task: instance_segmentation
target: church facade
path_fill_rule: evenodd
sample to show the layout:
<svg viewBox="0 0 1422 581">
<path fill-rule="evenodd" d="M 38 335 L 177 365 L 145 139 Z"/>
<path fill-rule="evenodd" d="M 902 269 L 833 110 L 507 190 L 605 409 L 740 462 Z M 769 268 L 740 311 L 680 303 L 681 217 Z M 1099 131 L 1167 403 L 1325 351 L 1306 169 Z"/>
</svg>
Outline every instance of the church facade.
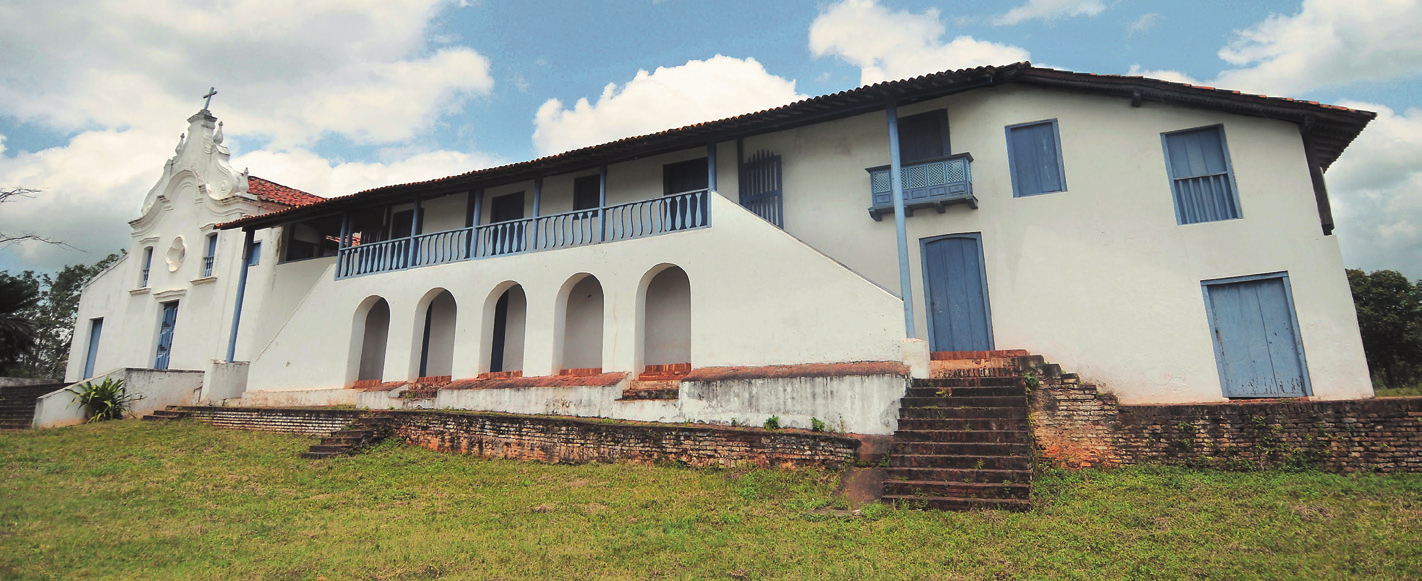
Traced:
<svg viewBox="0 0 1422 581">
<path fill-rule="evenodd" d="M 907 376 L 924 374 L 933 353 L 1026 350 L 1057 363 L 1127 403 L 1207 402 L 1241 398 L 1364 399 L 1372 391 L 1322 174 L 1373 117 L 1369 112 L 1139 78 L 1072 73 L 1022 64 L 945 72 L 822 96 L 772 109 L 453 176 L 321 200 L 231 171 L 211 116 L 201 112 L 135 222 L 130 256 L 91 282 L 82 299 L 69 380 L 121 365 L 201 369 L 212 361 L 248 362 L 241 404 L 419 406 L 671 421 L 752 422 L 774 415 L 799 428 L 818 418 L 850 433 L 892 434 Z"/>
</svg>

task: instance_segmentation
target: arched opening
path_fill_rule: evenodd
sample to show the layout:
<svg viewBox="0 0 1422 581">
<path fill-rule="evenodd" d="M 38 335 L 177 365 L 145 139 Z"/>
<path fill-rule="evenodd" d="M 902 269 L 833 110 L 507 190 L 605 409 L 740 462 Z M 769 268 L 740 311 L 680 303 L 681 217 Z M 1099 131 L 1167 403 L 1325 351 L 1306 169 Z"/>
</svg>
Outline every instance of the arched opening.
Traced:
<svg viewBox="0 0 1422 581">
<path fill-rule="evenodd" d="M 691 358 L 691 292 L 689 279 L 682 269 L 673 265 L 666 265 L 652 275 L 646 286 L 642 299 L 643 303 L 642 345 L 642 363 L 652 372 L 654 366 L 661 367 L 660 371 L 669 371 L 681 368 L 689 369 Z M 679 366 L 672 369 L 666 366 Z"/>
<path fill-rule="evenodd" d="M 594 276 L 585 274 L 575 277 L 565 284 L 566 294 L 563 298 L 563 313 L 561 363 L 561 370 L 595 370 L 600 373 L 602 366 L 604 323 L 604 294 L 600 283 Z"/>
<path fill-rule="evenodd" d="M 521 286 L 516 283 L 506 283 L 496 288 L 485 308 L 485 321 L 484 332 L 486 349 L 481 367 L 491 373 L 523 371 L 524 341 L 526 321 L 526 296 Z"/>
<path fill-rule="evenodd" d="M 383 381 L 383 376 L 390 319 L 390 311 L 388 303 L 381 297 L 371 297 L 362 304 L 363 309 L 358 309 L 356 331 L 360 338 L 358 362 L 355 380 L 360 381 Z"/>
<path fill-rule="evenodd" d="M 423 315 L 416 318 L 416 331 L 418 339 L 415 343 L 418 350 L 415 360 L 417 366 L 417 377 L 436 377 L 452 375 L 454 352 L 457 305 L 452 295 L 445 289 L 434 289 L 419 303 L 423 305 Z"/>
</svg>

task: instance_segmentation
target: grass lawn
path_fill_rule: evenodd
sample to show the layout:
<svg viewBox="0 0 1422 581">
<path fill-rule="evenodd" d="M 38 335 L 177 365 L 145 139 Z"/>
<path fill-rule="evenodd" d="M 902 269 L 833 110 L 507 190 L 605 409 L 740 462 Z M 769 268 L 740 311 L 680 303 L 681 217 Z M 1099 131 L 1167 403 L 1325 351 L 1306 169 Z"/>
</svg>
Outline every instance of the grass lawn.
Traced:
<svg viewBox="0 0 1422 581">
<path fill-rule="evenodd" d="M 839 475 L 825 471 L 712 470 L 622 465 L 557 465 L 485 460 L 437 453 L 388 442 L 361 456 L 318 462 L 296 458 L 313 440 L 304 437 L 219 430 L 191 421 L 165 424 L 125 421 L 63 429 L 0 433 L 0 578 L 283 579 L 386 579 L 463 578 L 757 579 L 1210 578 L 1422 578 L 1422 476 L 1344 476 L 1315 473 L 1228 473 L 1145 467 L 1112 471 L 1054 472 L 1038 478 L 1032 513 L 938 513 L 869 505 L 859 517 L 830 516 L 814 509 L 843 505 L 833 494 Z"/>
</svg>

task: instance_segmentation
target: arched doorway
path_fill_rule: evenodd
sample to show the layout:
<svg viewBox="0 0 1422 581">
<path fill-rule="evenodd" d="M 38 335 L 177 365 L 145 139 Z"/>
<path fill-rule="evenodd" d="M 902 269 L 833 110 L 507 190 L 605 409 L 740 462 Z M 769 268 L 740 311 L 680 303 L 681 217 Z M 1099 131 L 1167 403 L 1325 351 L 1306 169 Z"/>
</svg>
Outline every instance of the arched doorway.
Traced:
<svg viewBox="0 0 1422 581">
<path fill-rule="evenodd" d="M 383 375 L 390 320 L 390 311 L 388 303 L 381 297 L 373 297 L 365 302 L 363 313 L 358 310 L 356 331 L 361 338 L 358 350 L 358 363 L 356 373 L 356 381 L 383 381 Z"/>
<path fill-rule="evenodd" d="M 417 319 L 419 339 L 416 343 L 418 348 L 417 369 L 417 377 L 435 377 L 452 375 L 457 311 L 457 305 L 452 295 L 445 289 L 432 290 L 433 297 L 429 297 L 422 316 Z"/>
<path fill-rule="evenodd" d="M 602 369 L 604 322 L 604 293 L 600 283 L 596 277 L 584 274 L 576 276 L 565 284 L 567 291 L 563 313 L 561 369 Z"/>
<path fill-rule="evenodd" d="M 644 317 L 641 331 L 643 364 L 647 366 L 659 365 L 689 364 L 691 360 L 691 290 L 688 276 L 679 266 L 667 265 L 653 275 L 647 285 L 643 297 Z"/>
<path fill-rule="evenodd" d="M 521 286 L 516 283 L 508 283 L 508 287 L 502 284 L 490 297 L 491 304 L 486 307 L 485 327 L 487 368 L 490 373 L 522 371 L 523 365 L 527 302 L 525 294 Z"/>
</svg>

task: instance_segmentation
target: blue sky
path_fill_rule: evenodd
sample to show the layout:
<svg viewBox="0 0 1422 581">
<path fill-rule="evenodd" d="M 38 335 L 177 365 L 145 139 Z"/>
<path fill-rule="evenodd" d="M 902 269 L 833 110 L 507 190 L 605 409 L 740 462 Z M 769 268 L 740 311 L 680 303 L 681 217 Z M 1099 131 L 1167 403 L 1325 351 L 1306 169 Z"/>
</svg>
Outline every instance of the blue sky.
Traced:
<svg viewBox="0 0 1422 581">
<path fill-rule="evenodd" d="M 390 0 L 317 3 L 273 0 L 156 1 L 120 6 L 95 0 L 60 3 L 20 1 L 0 14 L 0 108 L 0 186 L 41 188 L 41 195 L 0 208 L 0 232 L 29 231 L 65 240 L 72 247 L 14 246 L 0 249 L 0 269 L 52 270 L 65 263 L 90 262 L 127 244 L 127 226 L 209 85 L 219 88 L 211 110 L 223 121 L 237 168 L 321 195 L 340 195 L 390 183 L 433 178 L 636 134 L 783 104 L 792 99 L 850 89 L 868 82 L 956 68 L 1029 59 L 1036 65 L 1099 73 L 1130 73 L 1360 107 L 1382 114 L 1329 173 L 1346 264 L 1369 269 L 1393 268 L 1422 279 L 1422 235 L 1412 225 L 1422 219 L 1422 42 L 1412 29 L 1422 20 L 1422 0 L 1195 1 L 1190 3 L 1119 0 L 1021 0 L 1003 3 L 850 0 L 802 2 L 652 0 L 616 2 Z"/>
</svg>

